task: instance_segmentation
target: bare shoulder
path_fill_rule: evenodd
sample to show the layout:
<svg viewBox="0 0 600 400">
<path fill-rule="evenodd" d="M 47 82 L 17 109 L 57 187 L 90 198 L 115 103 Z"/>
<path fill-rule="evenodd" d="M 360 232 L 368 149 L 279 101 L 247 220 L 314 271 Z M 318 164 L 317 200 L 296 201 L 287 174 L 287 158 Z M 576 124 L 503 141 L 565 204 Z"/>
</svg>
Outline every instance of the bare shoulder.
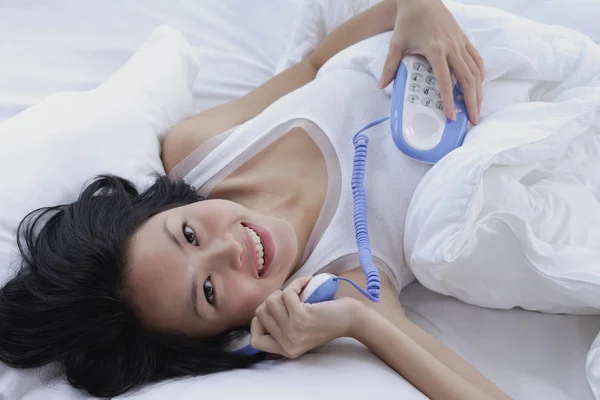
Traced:
<svg viewBox="0 0 600 400">
<path fill-rule="evenodd" d="M 350 284 L 340 280 L 340 286 L 336 297 L 350 297 L 355 298 L 371 308 L 375 309 L 392 322 L 394 322 L 405 316 L 403 309 L 398 297 L 398 293 L 393 283 L 387 275 L 380 271 L 381 288 L 380 295 L 380 301 L 375 303 L 367 299 Z M 364 289 L 366 286 L 366 278 L 361 268 L 358 267 L 337 275 L 340 277 L 348 278 L 358 284 Z"/>
<path fill-rule="evenodd" d="M 211 138 L 236 126 L 242 123 L 246 120 L 240 109 L 239 101 L 233 101 L 202 112 L 176 125 L 168 134 L 162 144 L 161 157 L 167 173 L 198 147 Z"/>
<path fill-rule="evenodd" d="M 164 140 L 162 150 L 162 160 L 166 170 L 168 172 L 201 144 L 218 134 L 224 132 L 249 120 L 259 115 L 271 104 L 280 98 L 314 79 L 317 71 L 310 62 L 300 62 L 299 63 L 274 77 L 240 98 L 228 102 L 201 112 L 176 126 L 172 130 Z"/>
</svg>

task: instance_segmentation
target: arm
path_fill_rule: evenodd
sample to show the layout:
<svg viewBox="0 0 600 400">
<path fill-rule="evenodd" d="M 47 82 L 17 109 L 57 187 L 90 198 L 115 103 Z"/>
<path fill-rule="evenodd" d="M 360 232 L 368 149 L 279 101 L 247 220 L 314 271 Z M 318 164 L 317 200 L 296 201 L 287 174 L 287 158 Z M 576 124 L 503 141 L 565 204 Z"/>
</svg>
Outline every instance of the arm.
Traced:
<svg viewBox="0 0 600 400">
<path fill-rule="evenodd" d="M 409 327 L 409 322 L 396 326 L 380 314 L 371 309 L 365 307 L 363 311 L 359 313 L 351 336 L 365 345 L 376 355 L 409 381 L 423 393 L 432 399 L 481 400 L 508 399 L 510 398 L 469 366 L 473 373 L 468 373 L 464 376 L 459 375 L 452 364 L 443 362 L 445 354 L 437 350 L 437 346 L 429 346 L 429 350 L 420 344 L 410 335 L 416 333 L 419 338 L 424 332 L 417 332 L 413 327 Z"/>
<path fill-rule="evenodd" d="M 393 323 L 396 328 L 424 350 L 436 358 L 437 361 L 457 377 L 452 379 L 459 379 L 486 394 L 489 397 L 481 397 L 479 398 L 502 399 L 510 399 L 507 395 L 465 360 L 430 334 L 404 316 L 395 319 Z"/>
<path fill-rule="evenodd" d="M 395 0 L 385 0 L 342 24 L 329 35 L 325 39 L 306 59 L 274 77 L 240 98 L 202 112 L 177 125 L 166 137 L 162 149 L 162 157 L 167 173 L 197 147 L 211 137 L 243 123 L 253 118 L 278 99 L 313 80 L 321 66 L 340 51 L 360 41 L 380 33 L 393 30 L 395 22 L 397 6 Z"/>
<path fill-rule="evenodd" d="M 335 301 L 310 304 L 300 302 L 299 295 L 310 280 L 311 276 L 299 277 L 282 291 L 277 291 L 266 299 L 256 310 L 256 317 L 252 320 L 250 345 L 256 349 L 290 358 L 295 358 L 338 337 L 352 337 L 364 344 L 377 356 L 422 392 L 434 400 L 462 399 L 487 400 L 509 399 L 506 395 L 464 360 L 411 322 L 405 317 L 391 282 L 382 274 L 381 298 L 379 303 L 371 303 L 354 289 L 340 285 Z M 343 275 L 349 277 L 357 269 Z M 355 283 L 362 283 L 356 278 Z"/>
<path fill-rule="evenodd" d="M 376 303 L 371 302 L 350 285 L 342 280 L 336 297 L 351 297 L 359 301 L 370 311 L 375 311 L 388 322 L 375 321 L 372 326 L 369 321 L 357 323 L 360 328 L 365 327 L 365 331 L 354 333 L 355 338 L 367 346 L 380 358 L 432 399 L 451 399 L 451 391 L 446 390 L 448 385 L 453 387 L 459 399 L 508 399 L 509 397 L 460 356 L 407 318 L 398 299 L 397 292 L 392 282 L 385 274 L 381 273 L 381 284 L 380 301 Z M 339 275 L 352 280 L 364 288 L 366 284 L 366 279 L 360 267 Z M 377 319 L 371 315 L 358 317 L 362 319 Z M 484 393 L 473 397 L 467 397 L 469 393 L 473 394 Z M 387 337 L 385 345 L 379 340 Z M 412 358 L 417 359 L 416 364 Z"/>
</svg>

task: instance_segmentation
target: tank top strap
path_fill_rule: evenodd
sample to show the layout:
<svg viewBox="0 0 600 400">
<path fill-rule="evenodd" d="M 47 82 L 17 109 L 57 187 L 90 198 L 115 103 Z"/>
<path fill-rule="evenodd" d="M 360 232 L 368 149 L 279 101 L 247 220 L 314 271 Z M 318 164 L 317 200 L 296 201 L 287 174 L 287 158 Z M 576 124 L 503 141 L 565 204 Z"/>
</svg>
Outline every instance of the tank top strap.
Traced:
<svg viewBox="0 0 600 400">
<path fill-rule="evenodd" d="M 273 119 L 272 114 L 266 115 L 262 114 L 244 123 L 215 136 L 201 145 L 183 160 L 168 174 L 171 179 L 184 179 L 195 188 L 200 196 L 207 198 L 216 185 L 225 177 L 242 165 L 262 149 L 286 132 L 279 133 L 280 129 L 274 130 L 286 120 L 281 113 Z"/>
<path fill-rule="evenodd" d="M 238 126 L 236 126 L 213 137 L 199 146 L 191 153 L 174 167 L 168 174 L 169 178 L 176 180 L 184 179 L 208 154 L 214 150 L 224 141 L 229 137 Z"/>
</svg>

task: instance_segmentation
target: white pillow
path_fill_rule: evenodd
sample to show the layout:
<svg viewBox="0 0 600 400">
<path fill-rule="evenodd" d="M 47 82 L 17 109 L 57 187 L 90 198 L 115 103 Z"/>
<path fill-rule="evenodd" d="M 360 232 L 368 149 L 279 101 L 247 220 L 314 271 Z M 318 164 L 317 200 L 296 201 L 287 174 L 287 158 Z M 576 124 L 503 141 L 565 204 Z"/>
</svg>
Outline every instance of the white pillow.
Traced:
<svg viewBox="0 0 600 400">
<path fill-rule="evenodd" d="M 0 8 L 0 121 L 4 121 L 58 91 L 94 89 L 115 73 L 139 47 L 157 26 L 168 25 L 180 31 L 195 50 L 202 66 L 194 83 L 194 103 L 196 111 L 201 111 L 239 97 L 270 78 L 287 43 L 296 10 L 302 2 L 295 0 L 250 1 L 246 0 L 184 0 L 173 2 L 158 0 L 128 1 L 116 0 L 89 1 L 69 0 L 47 0 L 41 1 L 1 0 Z"/>
<path fill-rule="evenodd" d="M 191 87 L 200 67 L 193 49 L 178 31 L 165 25 L 153 30 L 149 39 L 117 73 L 97 88 L 89 91 L 54 94 L 42 102 L 0 124 L 0 225 L 0 284 L 7 280 L 10 264 L 18 259 L 16 251 L 16 231 L 19 223 L 28 212 L 40 207 L 58 205 L 74 201 L 89 181 L 99 174 L 112 173 L 131 180 L 141 188 L 147 186 L 153 172 L 165 173 L 160 158 L 160 141 L 171 127 L 194 113 Z"/>
</svg>

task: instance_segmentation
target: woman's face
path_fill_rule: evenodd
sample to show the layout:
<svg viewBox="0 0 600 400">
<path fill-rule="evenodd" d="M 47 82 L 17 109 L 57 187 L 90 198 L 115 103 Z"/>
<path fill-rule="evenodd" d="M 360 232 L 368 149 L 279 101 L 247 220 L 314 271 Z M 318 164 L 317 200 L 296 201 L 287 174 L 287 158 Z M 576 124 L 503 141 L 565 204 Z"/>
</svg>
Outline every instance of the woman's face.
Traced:
<svg viewBox="0 0 600 400">
<path fill-rule="evenodd" d="M 126 281 L 129 294 L 143 321 L 149 326 L 163 330 L 180 332 L 197 337 L 211 337 L 228 329 L 250 324 L 256 309 L 268 296 L 280 288 L 291 272 L 297 259 L 298 248 L 297 237 L 291 225 L 284 220 L 260 214 L 231 201 L 214 199 L 202 201 L 166 211 L 156 215 L 144 223 L 133 236 L 129 246 Z M 254 242 L 256 238 L 246 229 L 247 224 L 257 229 L 265 246 L 263 258 L 266 266 L 259 276 L 258 267 L 260 251 Z M 273 244 L 273 259 L 269 261 L 269 239 Z"/>
</svg>

